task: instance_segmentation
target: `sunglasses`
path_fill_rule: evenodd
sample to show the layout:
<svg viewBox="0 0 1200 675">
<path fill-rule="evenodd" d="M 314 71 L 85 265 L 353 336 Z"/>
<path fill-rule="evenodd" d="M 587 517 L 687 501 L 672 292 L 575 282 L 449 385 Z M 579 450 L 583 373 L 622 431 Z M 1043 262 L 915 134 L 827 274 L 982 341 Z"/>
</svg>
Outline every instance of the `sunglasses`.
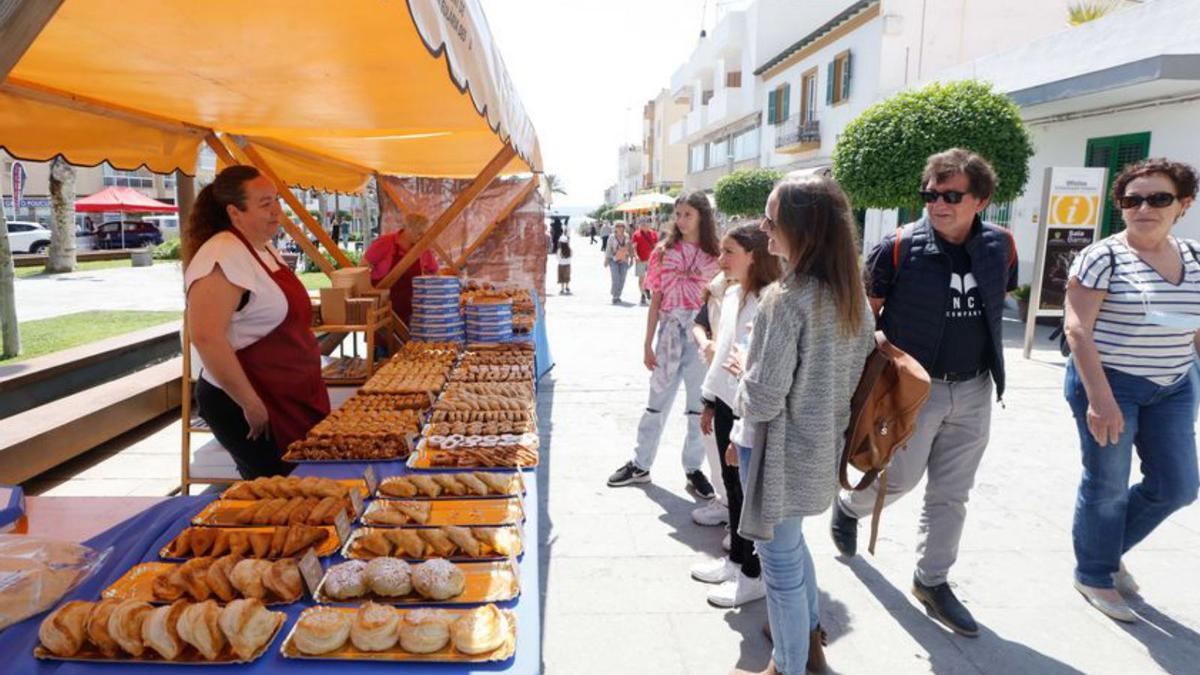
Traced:
<svg viewBox="0 0 1200 675">
<path fill-rule="evenodd" d="M 1122 209 L 1139 209 L 1144 202 L 1153 208 L 1163 208 L 1172 204 L 1176 199 L 1176 195 L 1165 192 L 1156 192 L 1148 195 L 1137 195 L 1133 194 L 1120 197 L 1118 203 Z"/>
<path fill-rule="evenodd" d="M 954 190 L 948 190 L 943 192 L 939 192 L 934 190 L 920 190 L 919 194 L 921 198 L 925 203 L 930 204 L 935 203 L 940 196 L 947 204 L 960 204 L 967 193 Z"/>
</svg>

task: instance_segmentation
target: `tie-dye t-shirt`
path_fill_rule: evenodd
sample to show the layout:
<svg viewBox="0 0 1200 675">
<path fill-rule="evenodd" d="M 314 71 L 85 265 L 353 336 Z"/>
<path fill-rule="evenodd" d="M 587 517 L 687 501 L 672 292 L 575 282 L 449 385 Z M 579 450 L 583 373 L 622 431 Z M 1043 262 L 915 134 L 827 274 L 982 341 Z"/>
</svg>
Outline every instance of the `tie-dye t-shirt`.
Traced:
<svg viewBox="0 0 1200 675">
<path fill-rule="evenodd" d="M 678 309 L 698 310 L 702 306 L 703 290 L 708 283 L 719 271 L 716 257 L 704 252 L 699 245 L 680 241 L 661 255 L 656 252 L 651 254 L 645 284 L 647 289 L 662 293 L 660 311 L 672 311 Z"/>
</svg>

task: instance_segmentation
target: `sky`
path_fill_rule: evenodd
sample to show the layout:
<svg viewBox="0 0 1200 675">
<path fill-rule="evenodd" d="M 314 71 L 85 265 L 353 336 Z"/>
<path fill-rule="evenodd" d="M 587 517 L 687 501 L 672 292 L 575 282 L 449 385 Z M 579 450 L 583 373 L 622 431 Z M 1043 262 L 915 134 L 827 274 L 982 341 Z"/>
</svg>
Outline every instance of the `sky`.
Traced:
<svg viewBox="0 0 1200 675">
<path fill-rule="evenodd" d="M 689 58 L 703 25 L 711 30 L 719 13 L 748 4 L 741 0 L 479 0 L 520 98 L 538 133 L 546 173 L 558 175 L 569 194 L 555 196 L 555 207 L 594 207 L 602 204 L 604 189 L 617 182 L 617 152 L 622 143 L 640 144 L 643 105 L 669 84 L 672 73 Z"/>
</svg>

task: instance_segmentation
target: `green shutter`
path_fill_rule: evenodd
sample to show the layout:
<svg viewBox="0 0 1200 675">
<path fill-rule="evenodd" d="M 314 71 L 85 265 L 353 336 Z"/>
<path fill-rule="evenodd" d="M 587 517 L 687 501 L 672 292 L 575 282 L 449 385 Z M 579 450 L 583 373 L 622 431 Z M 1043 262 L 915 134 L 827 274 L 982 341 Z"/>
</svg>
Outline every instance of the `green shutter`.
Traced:
<svg viewBox="0 0 1200 675">
<path fill-rule="evenodd" d="M 768 93 L 768 112 L 767 119 L 768 123 L 773 124 L 776 122 L 776 91 L 773 90 Z"/>
<path fill-rule="evenodd" d="M 1129 164 L 1149 157 L 1150 132 L 1089 139 L 1085 150 L 1085 167 L 1102 167 L 1108 169 L 1108 176 L 1105 194 L 1106 204 L 1101 225 L 1101 237 L 1122 231 L 1124 226 L 1119 207 L 1111 199 L 1111 190 L 1116 176 Z"/>
<path fill-rule="evenodd" d="M 832 105 L 834 101 L 834 96 L 835 62 L 831 61 L 827 66 L 827 78 L 826 105 Z"/>
<path fill-rule="evenodd" d="M 851 85 L 852 73 L 852 53 L 847 51 L 843 67 L 842 78 L 842 91 L 840 100 L 844 101 L 849 98 Z"/>
<path fill-rule="evenodd" d="M 786 83 L 781 90 L 782 106 L 781 104 L 782 112 L 780 121 L 785 122 L 789 119 L 790 101 L 790 83 Z"/>
</svg>

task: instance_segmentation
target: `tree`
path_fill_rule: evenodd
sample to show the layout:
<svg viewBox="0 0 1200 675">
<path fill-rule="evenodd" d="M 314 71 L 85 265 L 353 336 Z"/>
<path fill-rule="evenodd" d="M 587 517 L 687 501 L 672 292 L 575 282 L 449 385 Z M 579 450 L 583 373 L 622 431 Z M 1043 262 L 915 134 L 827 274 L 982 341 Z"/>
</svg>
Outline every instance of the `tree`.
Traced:
<svg viewBox="0 0 1200 675">
<path fill-rule="evenodd" d="M 59 155 L 51 162 L 49 186 L 52 213 L 51 238 L 45 269 L 47 273 L 71 272 L 76 268 L 77 258 L 74 217 L 76 172 L 72 166 Z"/>
<path fill-rule="evenodd" d="M 991 201 L 998 204 L 1010 201 L 1023 193 L 1029 174 L 1028 162 L 1033 153 L 1032 143 L 1017 106 L 1004 95 L 993 91 L 990 85 L 974 80 L 936 83 L 919 90 L 902 92 L 869 108 L 847 126 L 840 136 L 833 154 L 833 176 L 849 196 L 855 208 L 922 208 L 917 193 L 925 164 L 929 156 L 954 147 L 960 147 L 976 152 L 991 163 L 998 177 L 998 185 Z"/>
<path fill-rule="evenodd" d="M 5 210 L 0 206 L 0 335 L 0 356 L 10 358 L 20 354 L 20 338 L 16 312 L 14 281 L 15 274 L 11 248 L 8 235 Z"/>
<path fill-rule="evenodd" d="M 543 174 L 543 178 L 547 197 L 547 206 L 552 206 L 553 202 L 553 194 L 559 194 L 564 195 L 568 194 L 561 178 L 554 174 Z"/>
<path fill-rule="evenodd" d="M 769 196 L 774 187 L 782 178 L 783 174 L 777 171 L 766 169 L 748 169 L 736 171 L 721 178 L 716 184 L 714 194 L 718 210 L 730 216 L 751 216 L 763 214 Z"/>
<path fill-rule="evenodd" d="M 1068 5 L 1068 26 L 1078 26 L 1103 17 L 1118 9 L 1121 4 L 1121 0 L 1086 0 Z"/>
</svg>

